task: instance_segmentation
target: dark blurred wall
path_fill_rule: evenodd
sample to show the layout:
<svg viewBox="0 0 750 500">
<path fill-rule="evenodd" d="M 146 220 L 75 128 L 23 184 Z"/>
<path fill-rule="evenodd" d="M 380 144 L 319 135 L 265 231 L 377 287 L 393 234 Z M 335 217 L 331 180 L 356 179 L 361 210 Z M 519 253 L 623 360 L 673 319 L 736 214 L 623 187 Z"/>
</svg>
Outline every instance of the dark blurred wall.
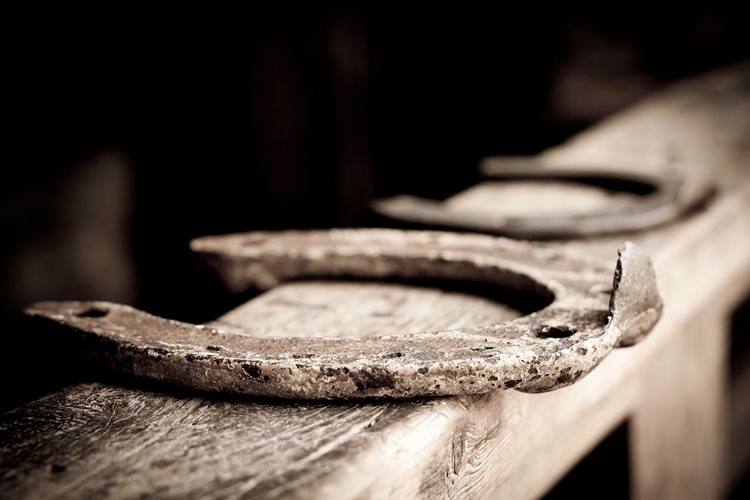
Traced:
<svg viewBox="0 0 750 500">
<path fill-rule="evenodd" d="M 750 56 L 749 22 L 737 11 L 685 6 L 669 13 L 603 8 L 592 10 L 559 7 L 521 12 L 459 8 L 389 8 L 343 4 L 337 6 L 257 8 L 241 13 L 212 13 L 34 12 L 9 17 L 4 74 L 9 86 L 5 93 L 6 141 L 0 208 L 2 291 L 2 326 L 24 304 L 43 299 L 103 299 L 132 303 L 155 313 L 199 322 L 223 312 L 231 303 L 210 280 L 198 273 L 187 249 L 188 240 L 198 235 L 259 229 L 326 227 L 367 223 L 367 204 L 371 198 L 406 192 L 442 198 L 476 181 L 476 161 L 489 154 L 535 154 L 670 81 Z"/>
</svg>

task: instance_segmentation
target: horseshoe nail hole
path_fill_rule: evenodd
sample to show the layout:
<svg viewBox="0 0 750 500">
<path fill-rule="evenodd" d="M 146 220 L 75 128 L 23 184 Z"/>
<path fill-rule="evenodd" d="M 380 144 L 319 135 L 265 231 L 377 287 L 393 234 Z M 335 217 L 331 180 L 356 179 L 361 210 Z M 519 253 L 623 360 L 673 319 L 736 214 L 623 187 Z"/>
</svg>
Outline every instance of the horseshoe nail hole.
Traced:
<svg viewBox="0 0 750 500">
<path fill-rule="evenodd" d="M 75 314 L 76 317 L 85 318 L 100 318 L 105 316 L 110 312 L 107 309 L 91 307 Z"/>
<path fill-rule="evenodd" d="M 536 336 L 540 338 L 566 338 L 576 333 L 576 330 L 563 326 L 543 326 L 541 330 L 537 332 Z"/>
</svg>

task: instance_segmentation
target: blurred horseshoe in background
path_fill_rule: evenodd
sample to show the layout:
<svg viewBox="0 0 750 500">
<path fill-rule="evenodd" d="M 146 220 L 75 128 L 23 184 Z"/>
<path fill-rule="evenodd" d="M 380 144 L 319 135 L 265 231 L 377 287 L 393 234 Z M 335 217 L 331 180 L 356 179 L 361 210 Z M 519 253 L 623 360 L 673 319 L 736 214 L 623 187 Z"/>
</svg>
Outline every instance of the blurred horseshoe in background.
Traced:
<svg viewBox="0 0 750 500">
<path fill-rule="evenodd" d="M 560 182 L 593 185 L 605 190 L 627 192 L 639 195 L 634 200 L 582 214 L 538 216 L 516 216 L 497 213 L 492 209 L 481 210 L 451 210 L 445 202 L 405 195 L 373 201 L 371 208 L 375 213 L 390 220 L 422 226 L 502 235 L 522 239 L 566 239 L 638 231 L 658 226 L 675 220 L 707 200 L 713 192 L 713 186 L 705 179 L 675 174 L 652 174 L 608 169 L 541 167 L 534 158 L 499 158 L 486 158 L 480 165 L 481 174 L 489 179 L 501 181 Z M 535 199 L 527 202 L 533 204 Z"/>
</svg>

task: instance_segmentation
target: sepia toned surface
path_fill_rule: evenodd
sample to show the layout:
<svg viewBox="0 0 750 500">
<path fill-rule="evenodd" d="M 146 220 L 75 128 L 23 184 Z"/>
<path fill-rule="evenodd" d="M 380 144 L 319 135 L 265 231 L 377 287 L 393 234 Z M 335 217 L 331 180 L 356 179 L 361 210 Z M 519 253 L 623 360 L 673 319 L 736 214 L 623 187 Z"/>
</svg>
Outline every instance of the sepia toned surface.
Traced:
<svg viewBox="0 0 750 500">
<path fill-rule="evenodd" d="M 727 420 L 726 315 L 746 290 L 750 275 L 750 188 L 747 183 L 750 118 L 750 66 L 744 65 L 691 80 L 667 90 L 618 115 L 541 157 L 551 164 L 616 164 L 623 168 L 710 172 L 721 190 L 708 206 L 676 223 L 647 232 L 565 243 L 567 247 L 611 261 L 623 239 L 632 239 L 652 255 L 666 307 L 661 322 L 647 339 L 632 348 L 615 350 L 596 370 L 573 386 L 540 395 L 498 390 L 487 395 L 406 402 L 313 404 L 189 397 L 137 388 L 98 384 L 78 385 L 4 415 L 0 424 L 0 475 L 4 495 L 11 498 L 139 497 L 143 494 L 177 498 L 435 498 L 536 498 L 545 492 L 603 437 L 625 419 L 631 419 L 631 457 L 635 498 L 714 498 L 720 496 L 728 470 L 724 431 Z M 230 312 L 233 323 L 252 325 L 257 319 Z M 277 294 L 300 285 L 290 284 L 275 289 Z M 408 321 L 396 308 L 395 321 Z M 443 315 L 449 306 L 443 301 L 439 308 Z"/>
</svg>

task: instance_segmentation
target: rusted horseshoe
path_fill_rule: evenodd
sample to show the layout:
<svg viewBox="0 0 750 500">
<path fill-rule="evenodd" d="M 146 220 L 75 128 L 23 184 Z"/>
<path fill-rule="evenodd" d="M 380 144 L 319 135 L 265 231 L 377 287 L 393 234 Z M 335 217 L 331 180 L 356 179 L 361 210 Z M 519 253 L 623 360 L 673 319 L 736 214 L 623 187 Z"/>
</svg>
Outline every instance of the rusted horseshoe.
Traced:
<svg viewBox="0 0 750 500">
<path fill-rule="evenodd" d="M 362 338 L 259 338 L 236 332 L 162 319 L 127 306 L 103 302 L 50 302 L 34 304 L 25 311 L 32 322 L 49 333 L 68 336 L 86 357 L 109 368 L 132 375 L 202 390 L 290 398 L 353 398 L 387 396 L 399 398 L 477 393 L 505 387 L 530 392 L 546 391 L 571 384 L 589 372 L 616 346 L 633 344 L 648 333 L 660 317 L 662 306 L 649 256 L 632 243 L 623 244 L 615 270 L 599 261 L 561 250 L 543 249 L 528 243 L 480 235 L 388 230 L 336 230 L 307 232 L 255 233 L 199 238 L 191 246 L 234 292 L 253 287 L 265 290 L 285 281 L 313 278 L 353 278 L 357 279 L 428 278 L 482 282 L 546 296 L 550 304 L 538 312 L 504 323 L 458 330 Z"/>
<path fill-rule="evenodd" d="M 622 207 L 608 211 L 604 210 L 581 215 L 514 217 L 485 213 L 450 211 L 442 202 L 405 195 L 375 201 L 372 205 L 373 211 L 392 220 L 427 226 L 502 235 L 526 239 L 575 238 L 643 230 L 673 221 L 694 207 L 705 201 L 713 193 L 713 187 L 705 179 L 689 178 L 680 175 L 636 173 L 625 171 L 601 170 L 586 168 L 564 169 L 540 169 L 527 165 L 528 169 L 509 168 L 507 162 L 493 162 L 490 157 L 479 167 L 483 175 L 493 179 L 515 181 L 527 180 L 577 182 L 641 193 L 637 201 Z"/>
</svg>

